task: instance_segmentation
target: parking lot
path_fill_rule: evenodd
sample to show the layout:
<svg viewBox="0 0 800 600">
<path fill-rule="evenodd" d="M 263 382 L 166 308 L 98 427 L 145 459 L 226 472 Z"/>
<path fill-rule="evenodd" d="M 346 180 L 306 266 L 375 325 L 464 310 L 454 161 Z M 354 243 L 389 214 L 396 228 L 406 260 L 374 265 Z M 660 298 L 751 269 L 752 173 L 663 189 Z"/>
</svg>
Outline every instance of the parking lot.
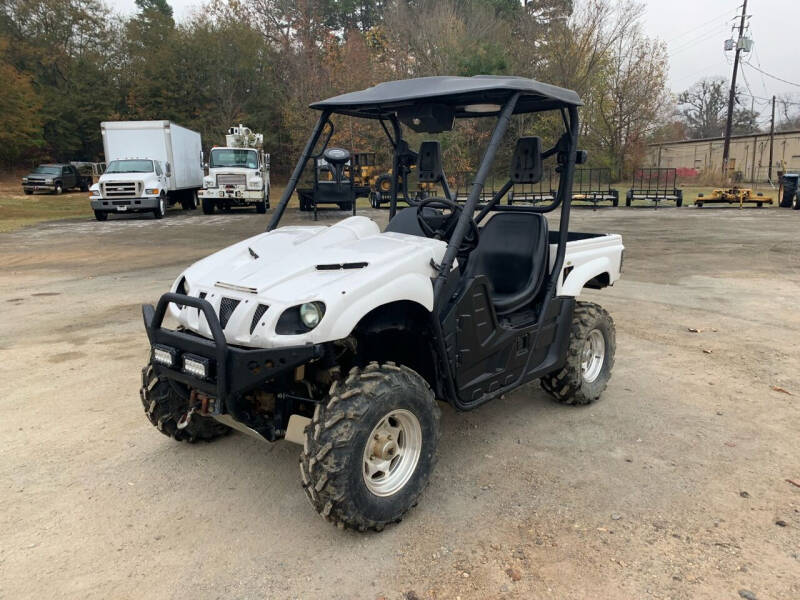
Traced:
<svg viewBox="0 0 800 600">
<path fill-rule="evenodd" d="M 572 230 L 622 233 L 626 247 L 624 275 L 617 286 L 588 295 L 611 311 L 617 327 L 617 359 L 611 384 L 600 403 L 580 409 L 553 404 L 535 383 L 467 414 L 444 407 L 439 463 L 422 501 L 401 524 L 370 535 L 337 530 L 317 516 L 299 485 L 297 446 L 282 442 L 270 446 L 237 433 L 210 444 L 180 445 L 157 433 L 144 417 L 137 387 L 148 350 L 139 305 L 157 300 L 187 264 L 265 228 L 268 218 L 249 213 L 208 216 L 172 211 L 161 221 L 144 216 L 47 222 L 0 236 L 0 371 L 7 390 L 0 398 L 0 507 L 0 598 L 305 598 L 350 599 L 619 598 L 738 599 L 745 589 L 758 599 L 800 599 L 800 213 L 783 209 L 688 208 L 574 210 Z M 286 222 L 311 224 L 310 216 L 290 208 Z M 388 211 L 361 211 L 384 224 Z M 320 222 L 331 223 L 343 213 L 325 211 Z"/>
</svg>

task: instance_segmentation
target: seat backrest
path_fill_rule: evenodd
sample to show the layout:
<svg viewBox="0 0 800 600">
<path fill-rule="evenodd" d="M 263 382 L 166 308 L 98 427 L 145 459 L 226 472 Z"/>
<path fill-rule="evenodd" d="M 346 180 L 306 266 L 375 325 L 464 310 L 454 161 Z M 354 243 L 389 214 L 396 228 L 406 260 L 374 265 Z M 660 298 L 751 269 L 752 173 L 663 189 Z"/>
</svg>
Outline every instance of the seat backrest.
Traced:
<svg viewBox="0 0 800 600">
<path fill-rule="evenodd" d="M 418 155 L 418 177 L 420 182 L 433 183 L 438 182 L 444 178 L 441 156 L 441 149 L 439 141 L 422 141 Z"/>
<path fill-rule="evenodd" d="M 485 275 L 492 285 L 492 301 L 498 314 L 510 313 L 531 303 L 537 295 L 546 272 L 548 261 L 548 232 L 547 221 L 543 214 L 512 212 L 495 214 L 480 231 L 480 240 L 477 248 L 470 254 L 465 275 L 469 277 Z"/>
<path fill-rule="evenodd" d="M 416 206 L 411 206 L 398 211 L 388 224 L 384 231 L 387 232 L 404 233 L 421 237 L 427 237 L 419 225 Z M 423 213 L 428 221 L 434 229 L 440 227 L 446 217 L 441 211 L 430 207 L 424 207 Z"/>
</svg>

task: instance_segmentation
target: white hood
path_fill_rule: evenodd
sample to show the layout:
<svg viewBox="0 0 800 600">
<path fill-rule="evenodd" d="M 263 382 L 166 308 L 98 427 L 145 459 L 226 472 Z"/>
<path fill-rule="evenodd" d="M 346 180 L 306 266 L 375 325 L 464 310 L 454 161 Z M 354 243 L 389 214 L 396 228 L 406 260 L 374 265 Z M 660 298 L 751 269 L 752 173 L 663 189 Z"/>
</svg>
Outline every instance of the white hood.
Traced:
<svg viewBox="0 0 800 600">
<path fill-rule="evenodd" d="M 444 242 L 405 234 L 381 233 L 376 223 L 365 217 L 349 217 L 333 226 L 285 227 L 250 238 L 218 252 L 192 265 L 177 279 L 173 291 L 185 276 L 189 295 L 198 297 L 202 292 L 218 313 L 223 298 L 240 301 L 224 328 L 227 342 L 246 346 L 267 347 L 317 343 L 346 337 L 361 317 L 374 308 L 391 301 L 406 300 L 415 301 L 431 311 L 433 300 L 431 278 L 436 274 L 430 261 L 441 262 L 446 246 Z M 310 301 L 320 301 L 326 305 L 325 316 L 316 328 L 304 335 L 277 335 L 274 330 L 278 317 L 288 308 Z M 179 311 L 174 305 L 171 310 L 184 326 L 206 336 L 211 336 L 205 321 L 195 309 L 185 308 Z M 254 322 L 259 303 L 269 308 Z"/>
</svg>

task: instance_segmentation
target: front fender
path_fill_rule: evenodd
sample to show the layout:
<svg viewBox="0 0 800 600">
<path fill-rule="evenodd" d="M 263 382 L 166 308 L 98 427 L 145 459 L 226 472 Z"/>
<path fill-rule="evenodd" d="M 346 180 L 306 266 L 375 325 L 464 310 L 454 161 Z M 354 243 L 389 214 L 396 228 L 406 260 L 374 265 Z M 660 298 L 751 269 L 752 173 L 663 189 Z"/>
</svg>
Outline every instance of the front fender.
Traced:
<svg viewBox="0 0 800 600">
<path fill-rule="evenodd" d="M 369 294 L 362 297 L 348 307 L 337 319 L 329 334 L 329 339 L 341 339 L 350 335 L 358 323 L 366 314 L 379 307 L 397 301 L 411 301 L 423 306 L 429 313 L 433 308 L 433 285 L 430 278 L 418 273 L 409 273 L 393 280 L 389 283 L 374 290 Z"/>
</svg>

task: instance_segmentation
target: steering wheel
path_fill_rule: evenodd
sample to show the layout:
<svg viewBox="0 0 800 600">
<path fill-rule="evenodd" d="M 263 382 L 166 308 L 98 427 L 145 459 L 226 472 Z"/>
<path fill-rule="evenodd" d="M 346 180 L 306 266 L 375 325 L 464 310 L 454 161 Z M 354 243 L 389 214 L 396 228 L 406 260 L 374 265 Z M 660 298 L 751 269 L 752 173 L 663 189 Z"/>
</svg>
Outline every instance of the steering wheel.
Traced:
<svg viewBox="0 0 800 600">
<path fill-rule="evenodd" d="M 418 223 L 423 232 L 427 237 L 446 241 L 450 239 L 464 208 L 456 202 L 443 198 L 435 197 L 420 201 L 416 207 L 416 214 Z M 458 254 L 463 255 L 469 253 L 477 247 L 479 239 L 479 231 L 474 219 L 469 219 L 469 228 L 458 248 Z M 438 226 L 428 221 L 432 215 L 425 215 L 426 208 L 450 211 L 449 215 L 437 215 Z"/>
</svg>

